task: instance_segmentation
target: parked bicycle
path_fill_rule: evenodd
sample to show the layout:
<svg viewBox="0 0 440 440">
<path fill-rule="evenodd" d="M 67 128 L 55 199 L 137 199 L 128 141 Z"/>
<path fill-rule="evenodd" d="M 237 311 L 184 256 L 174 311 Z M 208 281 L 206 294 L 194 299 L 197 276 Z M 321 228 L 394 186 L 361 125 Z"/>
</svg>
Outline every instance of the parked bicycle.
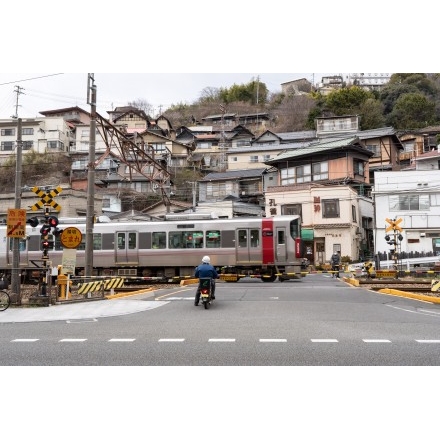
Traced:
<svg viewBox="0 0 440 440">
<path fill-rule="evenodd" d="M 5 275 L 0 275 L 0 311 L 4 311 L 5 310 L 9 307 L 10 303 L 10 297 L 6 290 L 7 288 L 8 290 L 8 281 L 6 277 L 3 276 Z"/>
<path fill-rule="evenodd" d="M 9 307 L 10 303 L 10 297 L 8 293 L 4 290 L 0 290 L 0 311 L 4 311 L 5 310 Z"/>
</svg>

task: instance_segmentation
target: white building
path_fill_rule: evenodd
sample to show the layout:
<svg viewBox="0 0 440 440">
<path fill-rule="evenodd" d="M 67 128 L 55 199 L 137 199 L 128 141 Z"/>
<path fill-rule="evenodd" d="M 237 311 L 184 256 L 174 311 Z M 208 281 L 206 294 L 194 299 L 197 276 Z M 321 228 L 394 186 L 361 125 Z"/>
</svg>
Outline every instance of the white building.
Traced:
<svg viewBox="0 0 440 440">
<path fill-rule="evenodd" d="M 388 171 L 375 172 L 374 190 L 373 194 L 375 203 L 375 252 L 389 252 L 391 247 L 385 238 L 387 234 L 385 229 L 391 225 L 386 219 L 399 221 L 398 225 L 404 230 L 400 233 L 403 239 L 399 241 L 400 252 L 408 253 L 410 258 L 426 253 L 432 253 L 440 256 L 440 169 L 425 170 L 403 171 L 386 172 Z M 387 235 L 394 235 L 394 231 L 390 230 Z"/>
</svg>

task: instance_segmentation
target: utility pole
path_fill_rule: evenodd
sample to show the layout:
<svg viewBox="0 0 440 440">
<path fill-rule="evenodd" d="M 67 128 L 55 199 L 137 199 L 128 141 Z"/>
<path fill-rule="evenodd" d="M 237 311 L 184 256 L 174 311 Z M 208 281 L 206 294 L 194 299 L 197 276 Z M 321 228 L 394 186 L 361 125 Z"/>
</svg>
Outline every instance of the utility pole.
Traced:
<svg viewBox="0 0 440 440">
<path fill-rule="evenodd" d="M 15 86 L 15 91 L 13 92 L 17 94 L 16 98 L 15 113 L 15 114 L 11 116 L 13 119 L 17 119 L 18 117 L 18 111 L 19 103 L 18 105 L 19 96 L 20 94 L 24 94 L 24 92 L 22 92 L 23 88 L 19 86 Z"/>
<path fill-rule="evenodd" d="M 16 157 L 16 167 L 15 190 L 15 209 L 21 209 L 21 192 L 22 170 L 22 119 L 17 117 L 17 134 Z M 17 305 L 21 305 L 21 296 L 20 265 L 20 251 L 19 246 L 20 242 L 20 238 L 14 237 L 12 245 L 12 260 L 11 287 L 12 294 L 17 294 L 16 301 Z M 21 91 L 17 90 L 17 100 L 16 113 L 18 106 L 18 96 Z"/>
<path fill-rule="evenodd" d="M 95 183 L 95 153 L 96 131 L 96 100 L 97 88 L 94 83 L 94 73 L 88 73 L 87 90 L 87 103 L 91 105 L 91 118 L 90 125 L 89 148 L 88 178 L 87 193 L 86 233 L 85 254 L 85 271 L 84 275 L 89 278 L 93 273 L 93 236 L 94 214 L 94 199 L 95 195 L 94 191 Z"/>
</svg>

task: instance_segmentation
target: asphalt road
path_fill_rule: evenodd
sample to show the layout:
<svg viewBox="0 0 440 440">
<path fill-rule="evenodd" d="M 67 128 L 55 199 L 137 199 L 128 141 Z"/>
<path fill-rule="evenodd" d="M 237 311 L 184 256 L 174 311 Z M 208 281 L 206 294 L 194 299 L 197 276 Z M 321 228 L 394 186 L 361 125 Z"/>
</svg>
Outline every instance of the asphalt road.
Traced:
<svg viewBox="0 0 440 440">
<path fill-rule="evenodd" d="M 45 366 L 260 366 L 417 366 L 440 365 L 440 305 L 382 294 L 351 286 L 325 274 L 312 274 L 299 281 L 264 283 L 258 280 L 243 279 L 238 283 L 218 283 L 216 293 L 217 299 L 209 310 L 193 305 L 194 285 L 156 291 L 153 295 L 139 295 L 107 302 L 120 301 L 121 313 L 108 316 L 92 313 L 39 322 L 16 322 L 0 323 L 0 365 Z M 64 314 L 63 305 L 51 307 Z M 131 308 L 129 312 L 121 312 L 124 307 Z"/>
</svg>

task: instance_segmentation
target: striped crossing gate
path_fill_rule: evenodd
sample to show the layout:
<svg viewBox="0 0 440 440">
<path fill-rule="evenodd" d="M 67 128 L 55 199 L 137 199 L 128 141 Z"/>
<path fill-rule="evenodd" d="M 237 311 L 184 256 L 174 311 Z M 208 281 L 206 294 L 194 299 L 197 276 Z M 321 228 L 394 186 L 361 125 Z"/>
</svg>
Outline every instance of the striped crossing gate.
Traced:
<svg viewBox="0 0 440 440">
<path fill-rule="evenodd" d="M 440 289 L 440 279 L 436 280 L 432 280 L 431 283 L 431 292 L 438 292 Z"/>
<path fill-rule="evenodd" d="M 81 283 L 78 284 L 78 294 L 82 294 L 94 292 L 99 291 L 102 289 L 103 284 L 103 280 L 99 280 L 97 281 L 93 281 L 89 282 Z"/>
<path fill-rule="evenodd" d="M 119 288 L 123 286 L 125 281 L 125 279 L 123 278 L 112 278 L 114 279 L 109 279 L 104 281 L 104 290 L 109 290 L 113 288 Z"/>
<path fill-rule="evenodd" d="M 78 294 L 83 294 L 100 291 L 101 290 L 110 290 L 113 288 L 118 288 L 123 286 L 125 279 L 123 278 L 111 278 L 113 279 L 99 280 L 82 283 L 78 284 Z"/>
</svg>

